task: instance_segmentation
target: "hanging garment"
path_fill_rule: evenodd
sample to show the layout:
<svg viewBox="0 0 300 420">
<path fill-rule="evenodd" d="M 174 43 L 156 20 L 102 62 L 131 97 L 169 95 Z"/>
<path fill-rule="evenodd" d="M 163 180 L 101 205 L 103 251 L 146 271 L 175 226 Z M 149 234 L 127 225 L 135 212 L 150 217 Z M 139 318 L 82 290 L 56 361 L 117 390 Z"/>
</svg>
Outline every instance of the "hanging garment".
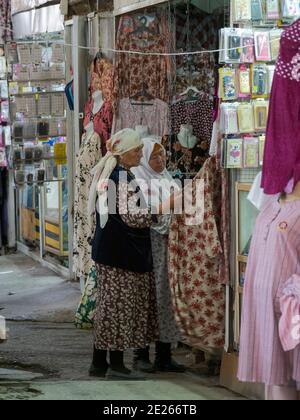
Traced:
<svg viewBox="0 0 300 420">
<path fill-rule="evenodd" d="M 239 381 L 261 383 L 272 386 L 290 386 L 292 381 L 300 382 L 300 345 L 293 352 L 284 352 L 279 336 L 280 300 L 286 282 L 295 274 L 299 275 L 300 271 L 299 256 L 300 238 L 299 234 L 300 228 L 300 211 L 299 200 L 281 204 L 275 196 L 272 203 L 268 203 L 258 216 L 251 244 L 250 253 L 248 259 L 243 297 L 243 304 L 238 375 Z"/>
<path fill-rule="evenodd" d="M 171 125 L 172 133 L 176 134 L 180 133 L 181 125 L 186 124 L 192 125 L 193 129 L 193 133 L 199 140 L 203 141 L 210 142 L 212 133 L 213 123 L 213 102 L 208 95 L 202 94 L 204 95 L 199 95 L 199 99 L 195 101 L 191 102 L 180 101 L 172 104 L 171 107 Z"/>
<path fill-rule="evenodd" d="M 3 44 L 11 40 L 12 40 L 12 36 L 13 32 L 12 30 L 11 11 L 11 0 L 2 0 L 0 4 L 0 43 Z"/>
<path fill-rule="evenodd" d="M 98 134 L 95 132 L 89 140 L 86 135 L 83 136 L 80 150 L 77 157 L 76 164 L 74 208 L 74 271 L 77 277 L 87 278 L 91 270 L 94 265 L 91 259 L 91 247 L 88 240 L 91 239 L 94 228 L 91 224 L 88 212 L 88 204 L 90 188 L 91 186 L 93 177 L 91 171 L 101 158 L 102 157 L 101 148 L 101 141 Z"/>
<path fill-rule="evenodd" d="M 168 279 L 169 279 L 168 266 L 168 236 L 159 233 L 153 229 L 151 229 L 152 254 L 153 256 L 156 291 L 160 338 L 160 341 L 166 343 L 176 343 L 181 339 L 178 327 L 175 320 L 174 309 Z"/>
<path fill-rule="evenodd" d="M 114 100 L 114 86 L 113 88 L 114 81 L 114 66 L 106 59 L 102 58 L 96 60 L 96 62 L 92 64 L 91 73 L 91 94 L 99 89 L 102 93 L 103 99 L 113 104 Z"/>
<path fill-rule="evenodd" d="M 120 20 L 118 26 L 117 37 L 123 34 L 128 34 L 134 31 L 142 25 L 146 26 L 147 28 L 155 33 L 162 33 L 161 20 L 161 15 L 164 11 L 160 11 L 159 15 L 155 12 L 143 13 L 137 12 L 133 14 L 127 15 L 123 15 Z"/>
<path fill-rule="evenodd" d="M 272 88 L 268 121 L 264 159 L 262 185 L 266 194 L 274 194 L 283 192 L 290 179 L 294 178 L 295 185 L 300 179 L 300 18 L 284 32 L 281 38 L 280 54 L 278 59 Z"/>
<path fill-rule="evenodd" d="M 102 153 L 104 156 L 106 153 L 106 142 L 110 139 L 111 135 L 112 126 L 113 120 L 113 108 L 111 102 L 104 102 L 104 103 L 99 112 L 97 112 L 94 116 L 93 111 L 93 100 L 91 96 L 85 106 L 85 110 L 84 127 L 88 126 L 89 122 L 93 122 L 94 127 L 94 131 L 100 136 Z"/>
<path fill-rule="evenodd" d="M 176 43 L 177 49 L 181 48 L 185 50 L 188 43 L 190 43 L 192 48 L 196 49 L 200 47 L 200 49 L 213 50 L 218 49 L 219 37 L 219 29 L 224 27 L 224 8 L 215 9 L 211 15 L 203 11 L 198 7 L 191 4 L 189 10 L 189 17 L 187 14 L 187 5 L 177 6 L 175 10 L 176 24 Z"/>
<path fill-rule="evenodd" d="M 186 90 L 191 85 L 195 87 L 200 91 L 208 94 L 213 96 L 215 89 L 216 82 L 215 59 L 213 55 L 209 53 L 205 54 L 192 56 L 192 60 L 190 56 L 181 56 L 177 57 L 176 64 L 176 93 L 180 94 Z"/>
<path fill-rule="evenodd" d="M 197 174 L 202 167 L 209 155 L 209 151 L 213 125 L 213 102 L 208 95 L 202 94 L 197 101 L 189 102 L 181 101 L 171 105 L 170 113 L 171 125 L 171 131 L 172 135 L 163 139 L 163 144 L 167 151 L 167 166 L 169 170 L 174 171 L 178 170 L 184 174 Z M 180 133 L 182 125 L 190 125 L 193 129 L 193 133 L 197 138 L 198 142 L 193 149 L 187 149 L 182 146 L 177 136 Z"/>
<path fill-rule="evenodd" d="M 124 98 L 135 98 L 137 101 L 144 98 L 139 94 L 146 89 L 147 93 L 153 97 L 168 102 L 168 80 L 167 75 L 168 67 L 167 63 L 168 59 L 164 56 L 146 55 L 122 54 L 118 54 L 116 58 L 115 80 L 114 82 L 115 96 L 118 100 Z M 118 38 L 116 50 L 139 51 L 146 53 L 166 53 L 165 37 L 163 35 L 148 33 L 131 33 L 127 34 L 121 33 Z"/>
<path fill-rule="evenodd" d="M 216 165 L 216 158 L 209 158 L 196 179 L 204 179 L 204 222 L 195 226 L 187 226 L 187 216 L 174 216 L 170 229 L 169 246 L 169 266 L 170 284 L 176 320 L 183 338 L 188 344 L 202 350 L 214 353 L 220 351 L 224 345 L 225 291 L 223 281 L 220 277 L 220 265 L 223 255 L 220 238 L 221 190 L 221 177 Z"/>
<path fill-rule="evenodd" d="M 186 5 L 180 6 L 176 6 L 175 10 L 176 32 L 176 51 L 183 52 L 187 50 L 191 51 L 214 50 L 218 49 L 218 39 L 219 29 L 224 26 L 224 12 L 223 8 L 217 9 L 211 14 L 205 13 L 197 7 L 190 4 L 188 14 Z M 196 87 L 201 91 L 213 95 L 216 84 L 216 64 L 214 54 L 200 54 L 202 55 L 180 56 L 176 57 L 176 80 L 175 78 L 176 93 L 182 93 L 190 84 Z"/>
<path fill-rule="evenodd" d="M 125 128 L 131 128 L 135 130 L 136 126 L 142 125 L 148 128 L 151 134 L 161 137 L 169 133 L 168 124 L 168 114 L 169 108 L 167 103 L 157 99 L 154 100 L 152 106 L 146 105 L 134 105 L 129 98 L 120 99 L 118 114 L 115 118 L 113 126 L 113 134 Z"/>
<path fill-rule="evenodd" d="M 189 178 L 193 178 L 197 174 L 204 164 L 208 157 L 208 145 L 206 141 L 199 142 L 193 149 L 186 149 L 182 147 L 176 135 L 171 135 L 169 136 L 163 136 L 162 143 L 165 148 L 167 152 L 167 167 L 169 171 L 176 175 L 181 179 Z"/>
</svg>

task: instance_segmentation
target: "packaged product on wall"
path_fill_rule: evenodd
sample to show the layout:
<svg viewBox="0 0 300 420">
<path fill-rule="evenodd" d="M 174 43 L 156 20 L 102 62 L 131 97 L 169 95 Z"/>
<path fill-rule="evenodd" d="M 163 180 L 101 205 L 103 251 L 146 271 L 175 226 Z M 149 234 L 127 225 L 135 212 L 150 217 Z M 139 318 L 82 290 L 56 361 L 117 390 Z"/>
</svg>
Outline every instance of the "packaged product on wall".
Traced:
<svg viewBox="0 0 300 420">
<path fill-rule="evenodd" d="M 65 61 L 65 54 L 64 45 L 62 44 L 56 43 L 52 45 L 52 51 L 51 62 L 54 63 L 64 63 Z"/>
<path fill-rule="evenodd" d="M 6 100 L 5 100 L 1 102 L 1 112 L 0 121 L 4 122 L 8 122 L 9 120 L 9 102 Z"/>
<path fill-rule="evenodd" d="M 268 31 L 255 31 L 254 34 L 255 52 L 256 56 L 256 60 L 259 61 L 267 62 L 272 60 L 271 54 L 270 41 L 270 32 Z"/>
<path fill-rule="evenodd" d="M 16 81 L 26 81 L 30 80 L 30 70 L 28 65 L 16 64 L 14 65 L 13 66 L 13 80 Z"/>
<path fill-rule="evenodd" d="M 255 168 L 259 167 L 259 141 L 257 137 L 245 137 L 244 140 L 244 168 Z"/>
<path fill-rule="evenodd" d="M 248 21 L 252 20 L 251 19 L 252 14 L 251 13 L 251 0 L 237 0 L 239 1 L 235 1 L 235 18 L 237 22 Z"/>
<path fill-rule="evenodd" d="M 268 74 L 267 65 L 265 64 L 253 64 L 251 69 L 252 71 L 252 95 L 254 98 L 261 97 L 267 97 L 268 95 Z"/>
<path fill-rule="evenodd" d="M 276 66 L 274 65 L 269 65 L 267 66 L 268 78 L 268 94 L 270 94 L 271 93 L 273 81 L 275 73 Z"/>
<path fill-rule="evenodd" d="M 266 5 L 266 16 L 268 20 L 276 20 L 280 19 L 280 7 L 279 0 L 267 0 Z"/>
<path fill-rule="evenodd" d="M 224 33 L 224 40 L 225 58 L 225 62 L 228 63 L 239 63 L 241 60 L 241 49 L 242 43 L 241 45 L 242 35 L 242 30 L 238 28 L 225 28 Z"/>
<path fill-rule="evenodd" d="M 27 65 L 32 63 L 31 50 L 31 48 L 29 44 L 20 44 L 17 46 L 18 56 L 18 60 L 20 64 Z"/>
<path fill-rule="evenodd" d="M 245 98 L 251 96 L 251 74 L 250 67 L 248 67 L 244 64 L 241 64 L 238 70 L 238 79 L 239 93 L 239 97 Z"/>
<path fill-rule="evenodd" d="M 43 76 L 42 75 L 42 69 L 41 65 L 33 65 L 30 70 L 30 79 L 34 81 L 35 80 L 41 80 Z"/>
<path fill-rule="evenodd" d="M 16 82 L 9 82 L 9 91 L 10 95 L 15 95 L 19 93 L 19 84 Z"/>
<path fill-rule="evenodd" d="M 6 61 L 5 57 L 0 57 L 0 78 L 3 79 L 6 77 L 7 69 Z"/>
<path fill-rule="evenodd" d="M 255 21 L 260 21 L 263 19 L 263 15 L 262 0 L 252 0 L 251 2 L 251 6 L 252 20 Z"/>
<path fill-rule="evenodd" d="M 3 129 L 4 137 L 4 141 L 6 146 L 11 146 L 11 128 L 8 124 L 8 126 L 4 126 Z"/>
<path fill-rule="evenodd" d="M 42 61 L 42 55 L 43 49 L 41 45 L 42 44 L 33 44 L 31 50 L 31 63 L 36 64 L 40 64 Z"/>
<path fill-rule="evenodd" d="M 12 42 L 8 44 L 7 49 L 7 60 L 9 64 L 17 64 L 18 62 L 18 57 L 17 44 L 14 42 Z"/>
<path fill-rule="evenodd" d="M 219 47 L 220 51 L 219 56 L 219 63 L 225 63 L 225 28 L 221 28 L 219 32 Z"/>
<path fill-rule="evenodd" d="M 255 58 L 254 47 L 254 35 L 252 30 L 243 30 L 242 37 L 241 63 L 254 63 Z"/>
<path fill-rule="evenodd" d="M 3 99 L 8 99 L 8 82 L 5 80 L 0 80 L 0 98 Z"/>
<path fill-rule="evenodd" d="M 280 39 L 283 32 L 283 30 L 279 29 L 274 29 L 270 31 L 270 37 L 271 55 L 272 61 L 276 61 L 279 55 L 280 45 Z"/>
<path fill-rule="evenodd" d="M 238 134 L 239 130 L 238 129 L 238 117 L 237 112 L 239 103 L 232 103 L 228 104 L 224 103 L 222 104 L 221 105 L 221 121 L 220 128 L 223 133 L 227 135 L 234 134 Z"/>
<path fill-rule="evenodd" d="M 266 136 L 264 135 L 260 135 L 259 138 L 259 162 L 260 166 L 263 166 L 264 157 L 265 143 Z"/>
<path fill-rule="evenodd" d="M 51 116 L 63 117 L 65 113 L 65 97 L 64 93 L 52 93 L 51 98 Z"/>
<path fill-rule="evenodd" d="M 283 18 L 285 18 L 292 19 L 300 16 L 300 4 L 299 0 L 283 0 L 283 5 L 282 10 Z"/>
<path fill-rule="evenodd" d="M 238 96 L 236 70 L 229 67 L 224 67 L 219 70 L 220 76 L 220 93 L 222 100 L 226 101 L 229 100 L 233 100 L 237 99 Z"/>
<path fill-rule="evenodd" d="M 5 147 L 0 147 L 0 167 L 6 167 L 7 165 L 6 152 Z"/>
<path fill-rule="evenodd" d="M 258 131 L 265 131 L 267 126 L 268 115 L 269 107 L 269 101 L 259 99 L 254 102 L 254 112 L 255 130 Z"/>
<path fill-rule="evenodd" d="M 38 94 L 37 97 L 38 111 L 38 116 L 50 116 L 51 114 L 51 95 L 49 94 Z"/>
<path fill-rule="evenodd" d="M 226 167 L 229 168 L 235 169 L 242 168 L 243 166 L 243 139 L 227 139 L 227 150 Z"/>
<path fill-rule="evenodd" d="M 242 133 L 249 133 L 254 132 L 254 124 L 253 107 L 252 103 L 240 103 L 238 107 L 238 118 L 239 132 Z"/>
<path fill-rule="evenodd" d="M 67 146 L 65 142 L 56 142 L 54 146 L 54 159 L 57 161 L 65 161 L 67 158 Z"/>
</svg>

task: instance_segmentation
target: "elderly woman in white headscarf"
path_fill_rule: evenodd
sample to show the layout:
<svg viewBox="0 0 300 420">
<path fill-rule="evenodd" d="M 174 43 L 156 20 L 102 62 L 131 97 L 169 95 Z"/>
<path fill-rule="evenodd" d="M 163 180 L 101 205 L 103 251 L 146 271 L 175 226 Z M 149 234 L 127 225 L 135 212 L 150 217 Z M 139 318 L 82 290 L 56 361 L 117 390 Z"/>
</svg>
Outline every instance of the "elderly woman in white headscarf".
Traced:
<svg viewBox="0 0 300 420">
<path fill-rule="evenodd" d="M 184 367 L 175 362 L 172 358 L 171 348 L 174 343 L 178 342 L 180 338 L 178 329 L 175 320 L 170 291 L 168 275 L 168 236 L 171 220 L 171 216 L 167 214 L 159 217 L 159 223 L 152 226 L 151 231 L 151 237 L 156 287 L 159 323 L 160 339 L 156 343 L 156 353 L 154 369 L 158 371 L 173 372 L 185 372 Z M 140 165 L 132 170 L 147 202 L 154 208 L 158 208 L 160 204 L 167 202 L 174 191 L 180 190 L 178 186 L 166 169 L 166 152 L 159 139 L 149 138 L 143 140 L 144 145 L 143 152 L 143 157 Z M 135 368 L 140 371 L 147 372 L 151 371 L 149 353 L 149 347 L 142 349 L 136 349 L 134 353 Z"/>
<path fill-rule="evenodd" d="M 109 379 L 126 380 L 144 379 L 139 373 L 129 370 L 124 364 L 124 350 L 129 349 L 144 348 L 158 338 L 158 327 L 155 286 L 151 248 L 150 226 L 158 220 L 146 206 L 141 206 L 143 197 L 132 173 L 131 169 L 138 166 L 142 157 L 143 143 L 137 133 L 130 129 L 126 129 L 114 135 L 108 146 L 109 152 L 94 169 L 94 180 L 91 188 L 89 210 L 91 215 L 96 212 L 96 231 L 92 244 L 92 257 L 96 264 L 98 275 L 98 286 L 96 312 L 94 320 L 94 354 L 93 361 L 90 371 L 91 375 L 100 377 L 105 376 Z M 116 209 L 112 208 L 114 197 L 116 202 Z M 107 358 L 109 353 L 110 358 L 109 364 Z"/>
</svg>

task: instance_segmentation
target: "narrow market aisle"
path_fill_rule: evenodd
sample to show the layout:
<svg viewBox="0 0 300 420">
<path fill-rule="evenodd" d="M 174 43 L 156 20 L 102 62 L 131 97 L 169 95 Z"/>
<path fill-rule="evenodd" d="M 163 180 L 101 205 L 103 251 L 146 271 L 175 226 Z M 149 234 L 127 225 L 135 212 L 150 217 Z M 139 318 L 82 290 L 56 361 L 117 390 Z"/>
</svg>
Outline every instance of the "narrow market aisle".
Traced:
<svg viewBox="0 0 300 420">
<path fill-rule="evenodd" d="M 72 322 L 74 317 L 74 309 L 78 303 L 80 296 L 80 289 L 79 284 L 68 282 L 48 269 L 43 267 L 37 262 L 22 254 L 18 253 L 5 256 L 0 256 L 0 314 L 10 320 L 25 320 L 40 321 L 63 322 Z"/>
<path fill-rule="evenodd" d="M 0 314 L 11 320 L 7 324 L 9 331 L 8 340 L 0 345 L 0 399 L 9 399 L 76 400 L 80 399 L 103 400 L 136 400 L 150 399 L 164 400 L 168 399 L 185 400 L 209 400 L 240 399 L 240 397 L 218 386 L 218 378 L 201 376 L 190 373 L 182 374 L 161 374 L 149 375 L 148 380 L 141 382 L 114 382 L 102 381 L 88 376 L 88 369 L 91 361 L 93 341 L 91 331 L 77 331 L 72 324 L 75 309 L 80 295 L 79 287 L 75 284 L 67 282 L 23 255 L 18 254 L 0 258 Z M 182 350 L 176 354 L 181 362 L 189 363 L 188 355 Z M 129 366 L 132 360 L 131 352 L 127 352 L 126 359 Z"/>
</svg>

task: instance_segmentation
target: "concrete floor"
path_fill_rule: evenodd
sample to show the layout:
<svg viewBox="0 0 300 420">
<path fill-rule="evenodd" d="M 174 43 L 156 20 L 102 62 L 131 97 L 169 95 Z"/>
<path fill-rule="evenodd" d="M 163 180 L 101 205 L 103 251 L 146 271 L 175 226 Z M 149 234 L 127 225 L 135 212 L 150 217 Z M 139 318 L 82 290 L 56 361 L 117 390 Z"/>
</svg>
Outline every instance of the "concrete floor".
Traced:
<svg viewBox="0 0 300 420">
<path fill-rule="evenodd" d="M 87 374 L 91 359 L 92 347 L 92 331 L 77 331 L 73 325 L 73 317 L 80 295 L 79 286 L 66 282 L 23 255 L 18 254 L 0 258 L 0 314 L 10 320 L 7 325 L 9 330 L 8 340 L 0 345 L 0 399 L 18 400 L 22 399 L 45 400 L 117 400 L 121 399 L 126 400 L 238 400 L 243 398 L 218 386 L 218 378 L 195 375 L 192 371 L 184 374 L 160 374 L 150 375 L 144 382 L 115 382 L 92 379 Z M 176 352 L 176 357 L 187 365 L 192 364 L 191 354 L 184 349 Z M 129 351 L 126 356 L 126 363 L 130 365 L 132 357 Z"/>
</svg>

